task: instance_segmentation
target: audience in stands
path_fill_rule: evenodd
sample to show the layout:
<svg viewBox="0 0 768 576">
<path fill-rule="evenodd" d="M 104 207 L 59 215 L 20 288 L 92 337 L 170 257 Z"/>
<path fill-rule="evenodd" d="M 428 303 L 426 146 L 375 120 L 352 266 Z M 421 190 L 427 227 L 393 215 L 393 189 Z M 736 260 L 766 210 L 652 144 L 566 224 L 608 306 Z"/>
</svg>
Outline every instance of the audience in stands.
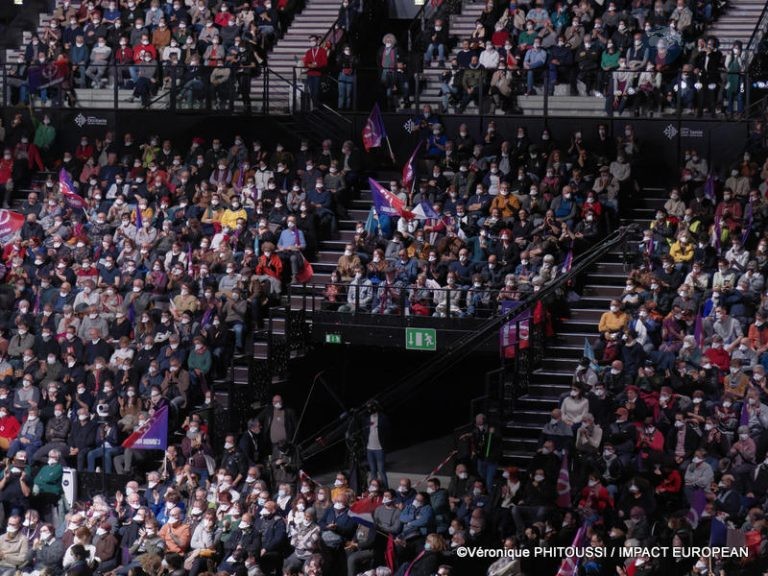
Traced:
<svg viewBox="0 0 768 576">
<path fill-rule="evenodd" d="M 605 111 L 610 115 L 627 111 L 647 115 L 675 112 L 679 107 L 683 113 L 739 115 L 743 114 L 745 58 L 739 41 L 725 55 L 720 51 L 717 37 L 707 34 L 707 28 L 718 15 L 722 6 L 708 0 L 697 2 L 637 2 L 630 4 L 615 2 L 495 2 L 487 1 L 469 37 L 458 37 L 449 30 L 450 15 L 457 10 L 457 3 L 439 2 L 428 8 L 422 35 L 413 38 L 413 52 L 424 56 L 416 59 L 398 44 L 393 34 L 385 35 L 377 59 L 386 108 L 409 107 L 416 91 L 424 92 L 424 86 L 439 88 L 441 112 L 464 111 L 471 102 L 484 114 L 518 110 L 517 95 L 578 95 L 605 98 Z M 439 75 L 427 74 L 417 80 L 414 76 L 436 65 L 444 69 Z"/>
<path fill-rule="evenodd" d="M 479 416 L 460 441 L 447 486 L 432 477 L 420 483 L 384 477 L 387 427 L 384 415 L 365 413 L 366 450 L 378 468 L 359 491 L 342 472 L 328 488 L 299 473 L 288 443 L 295 431 L 295 415 L 278 394 L 241 436 L 215 437 L 213 381 L 224 372 L 232 353 L 244 353 L 252 329 L 292 282 L 302 282 L 320 241 L 338 236 L 336 226 L 358 190 L 362 167 L 352 143 L 270 149 L 239 136 L 184 142 L 110 134 L 62 150 L 52 138 L 40 160 L 48 168 L 65 170 L 87 205 L 83 212 L 64 201 L 58 181 L 30 163 L 41 126 L 19 114 L 6 133 L 0 171 L 6 193 L 32 188 L 18 208 L 26 220 L 17 237 L 4 246 L 0 356 L 0 449 L 8 459 L 0 483 L 6 526 L 0 541 L 3 570 L 99 573 L 349 574 L 370 569 L 379 574 L 480 574 L 487 565 L 450 552 L 463 545 L 523 549 L 573 543 L 601 549 L 654 544 L 675 547 L 723 543 L 729 533 L 744 538 L 753 553 L 748 564 L 722 559 L 599 556 L 581 564 L 585 574 L 759 573 L 766 568 L 763 474 L 768 443 L 765 283 L 768 268 L 765 187 L 766 137 L 761 123 L 752 126 L 744 155 L 722 183 L 696 149 L 686 153 L 679 180 L 631 248 L 632 268 L 599 323 L 599 335 L 575 370 L 572 385 L 541 431 L 539 447 L 526 471 L 502 465 L 501 423 Z M 491 122 L 483 135 L 463 126 L 445 135 L 439 116 L 425 106 L 419 119 L 427 144 L 415 184 L 388 183 L 414 218 L 375 214 L 357 225 L 324 292 L 330 308 L 349 313 L 489 316 L 537 291 L 567 270 L 569 255 L 592 247 L 631 208 L 646 152 L 629 126 L 613 141 L 602 126 L 595 134 L 574 133 L 568 142 L 520 129 L 506 135 Z M 124 490 L 86 501 L 62 498 L 63 466 L 81 471 L 99 468 L 128 475 Z M 123 440 L 167 406 L 176 436 L 163 454 L 122 447 Z M 537 556 L 495 562 L 490 574 L 555 574 L 562 559 Z M 554 323 L 560 301 L 551 301 L 548 318 Z M 571 480 L 558 482 L 565 466 Z"/>
</svg>

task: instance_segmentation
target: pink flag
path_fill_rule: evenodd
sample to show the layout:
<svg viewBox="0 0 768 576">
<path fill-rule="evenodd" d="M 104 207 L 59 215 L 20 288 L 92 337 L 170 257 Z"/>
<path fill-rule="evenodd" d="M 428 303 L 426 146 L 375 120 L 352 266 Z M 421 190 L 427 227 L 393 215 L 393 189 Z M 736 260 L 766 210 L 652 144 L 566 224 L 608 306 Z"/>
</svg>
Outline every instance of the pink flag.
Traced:
<svg viewBox="0 0 768 576">
<path fill-rule="evenodd" d="M 556 485 L 557 493 L 556 505 L 561 508 L 569 508 L 571 505 L 571 489 L 568 465 L 568 455 L 565 451 L 562 458 L 561 467 Z"/>
<path fill-rule="evenodd" d="M 423 141 L 419 141 L 408 161 L 403 168 L 402 175 L 403 185 L 406 189 L 410 189 L 411 185 L 415 178 L 415 165 L 414 165 L 417 154 L 422 145 Z"/>
<path fill-rule="evenodd" d="M 562 560 L 560 568 L 555 576 L 576 576 L 578 573 L 578 558 L 570 557 Z M 572 548 L 580 547 L 585 534 L 585 527 L 583 524 L 577 532 L 572 543 Z"/>
<path fill-rule="evenodd" d="M 23 225 L 25 221 L 25 217 L 23 214 L 13 211 L 5 209 L 0 209 L 0 239 L 4 239 L 17 233 Z"/>
</svg>

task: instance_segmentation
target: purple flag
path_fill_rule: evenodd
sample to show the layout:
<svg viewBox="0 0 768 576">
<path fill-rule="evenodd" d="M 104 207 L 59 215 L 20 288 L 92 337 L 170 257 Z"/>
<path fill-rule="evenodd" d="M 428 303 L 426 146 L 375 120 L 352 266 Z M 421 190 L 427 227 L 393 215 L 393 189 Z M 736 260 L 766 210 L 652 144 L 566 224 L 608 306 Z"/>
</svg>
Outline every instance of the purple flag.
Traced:
<svg viewBox="0 0 768 576">
<path fill-rule="evenodd" d="M 402 216 L 406 215 L 404 202 L 390 191 L 386 189 L 373 179 L 369 177 L 369 182 L 374 206 L 378 214 L 382 214 L 390 216 Z"/>
<path fill-rule="evenodd" d="M 406 189 L 410 189 L 413 182 L 414 182 L 416 169 L 415 163 L 416 155 L 424 141 L 420 140 L 408 161 L 404 167 L 402 173 L 403 185 Z"/>
<path fill-rule="evenodd" d="M 694 490 L 690 498 L 690 502 L 691 506 L 686 518 L 691 526 L 695 529 L 698 524 L 707 501 L 705 491 L 701 489 Z"/>
<path fill-rule="evenodd" d="M 751 200 L 747 205 L 746 210 L 747 213 L 745 218 L 746 220 L 746 226 L 742 234 L 742 244 L 746 243 L 750 235 L 753 222 L 753 208 Z"/>
<path fill-rule="evenodd" d="M 569 246 L 569 249 L 563 264 L 562 271 L 563 273 L 567 273 L 571 271 L 573 260 L 573 251 L 574 243 L 572 239 Z"/>
<path fill-rule="evenodd" d="M 66 202 L 71 208 L 85 210 L 87 205 L 84 199 L 75 192 L 75 188 L 71 178 L 67 171 L 62 168 L 59 173 L 59 189 Z"/>
<path fill-rule="evenodd" d="M 189 276 L 193 276 L 194 269 L 193 264 L 193 256 L 191 244 L 192 243 L 188 242 L 187 249 L 187 269 Z"/>
<path fill-rule="evenodd" d="M 123 442 L 122 447 L 125 448 L 155 450 L 165 450 L 167 447 L 168 425 L 168 407 L 164 406 L 153 414 L 143 426 L 134 432 Z"/>
<path fill-rule="evenodd" d="M 141 209 L 139 205 L 137 205 L 136 210 L 136 220 L 135 225 L 138 231 L 142 228 L 143 224 L 143 220 L 142 213 Z"/>
<path fill-rule="evenodd" d="M 580 559 L 575 557 L 569 557 L 561 561 L 561 564 L 556 576 L 576 576 L 578 573 L 578 566 L 580 562 Z M 584 546 L 584 541 L 586 534 L 587 527 L 584 523 L 579 529 L 575 535 L 572 544 L 572 548 L 580 548 Z"/>
<path fill-rule="evenodd" d="M 742 407 L 740 417 L 739 426 L 748 426 L 749 422 L 749 413 L 747 408 L 748 404 L 745 400 L 742 404 Z"/>
<path fill-rule="evenodd" d="M 363 144 L 366 152 L 373 148 L 382 146 L 382 141 L 386 138 L 386 134 L 382 117 L 378 104 L 375 104 L 366 122 L 362 135 Z"/>
<path fill-rule="evenodd" d="M 727 540 L 727 526 L 716 518 L 711 521 L 710 539 L 709 546 L 714 547 L 722 547 L 726 546 Z"/>
</svg>

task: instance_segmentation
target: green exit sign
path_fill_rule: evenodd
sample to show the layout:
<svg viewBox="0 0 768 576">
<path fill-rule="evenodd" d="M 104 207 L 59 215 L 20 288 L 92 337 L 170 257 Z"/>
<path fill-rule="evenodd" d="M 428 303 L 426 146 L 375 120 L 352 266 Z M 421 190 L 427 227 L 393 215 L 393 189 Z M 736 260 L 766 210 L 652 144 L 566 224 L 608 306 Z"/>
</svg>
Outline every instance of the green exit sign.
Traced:
<svg viewBox="0 0 768 576">
<path fill-rule="evenodd" d="M 406 340 L 406 349 L 409 350 L 432 351 L 436 351 L 436 330 L 429 328 L 406 328 L 405 334 Z"/>
<path fill-rule="evenodd" d="M 342 342 L 342 338 L 341 334 L 340 334 L 329 333 L 325 334 L 325 343 L 328 344 L 341 344 Z"/>
</svg>

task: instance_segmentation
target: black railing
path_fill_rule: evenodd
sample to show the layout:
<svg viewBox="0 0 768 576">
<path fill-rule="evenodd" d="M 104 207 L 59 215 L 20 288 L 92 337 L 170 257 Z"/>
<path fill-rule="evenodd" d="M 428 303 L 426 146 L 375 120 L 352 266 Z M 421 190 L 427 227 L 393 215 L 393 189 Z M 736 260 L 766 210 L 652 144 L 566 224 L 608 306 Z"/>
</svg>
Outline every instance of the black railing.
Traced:
<svg viewBox="0 0 768 576">
<path fill-rule="evenodd" d="M 13 66 L 3 66 L 3 106 L 10 106 L 30 97 L 51 108 L 135 109 L 166 110 L 208 114 L 214 111 L 222 113 L 285 114 L 313 111 L 303 67 L 297 65 L 287 77 L 269 67 L 200 66 L 193 72 L 185 66 L 160 68 L 157 64 L 117 65 L 113 63 L 104 69 L 103 78 L 110 86 L 92 88 L 86 91 L 78 87 L 85 82 L 77 77 L 63 78 L 50 77 L 43 83 L 14 82 Z M 379 69 L 366 67 L 357 68 L 351 78 L 352 106 L 341 111 L 338 97 L 340 86 L 338 71 L 328 70 L 323 83 L 325 89 L 320 96 L 320 108 L 343 118 L 344 111 L 369 112 L 373 99 L 382 102 L 384 110 L 412 112 L 428 101 L 455 112 L 483 115 L 522 114 L 525 105 L 529 114 L 546 117 L 573 114 L 551 94 L 570 94 L 571 81 L 552 86 L 548 67 L 544 66 L 532 72 L 521 70 L 507 71 L 510 95 L 501 94 L 491 83 L 496 71 L 483 71 L 473 93 L 468 93 L 460 83 L 445 84 L 443 75 L 450 75 L 451 70 L 433 68 L 411 74 L 395 75 L 396 83 L 384 84 Z M 600 102 L 589 106 L 591 114 L 609 116 L 621 113 L 659 114 L 671 118 L 686 118 L 707 107 L 709 116 L 714 108 L 745 117 L 763 110 L 753 102 L 753 87 L 761 94 L 768 92 L 768 84 L 747 71 L 737 74 L 724 71 L 714 83 L 692 77 L 684 79 L 675 74 L 654 79 L 654 86 L 638 84 L 644 73 L 640 69 L 627 79 L 628 71 L 604 70 L 596 81 L 595 92 L 582 96 L 581 102 Z M 522 100 L 531 87 L 540 98 Z M 568 103 L 571 108 L 579 108 L 577 101 Z M 457 89 L 455 96 L 449 93 L 449 86 Z M 585 86 L 577 84 L 582 93 Z"/>
<path fill-rule="evenodd" d="M 631 235 L 637 232 L 634 227 L 621 227 L 591 249 L 575 258 L 571 268 L 527 298 L 517 307 L 505 314 L 490 319 L 476 330 L 452 342 L 443 352 L 424 364 L 398 384 L 389 388 L 373 398 L 378 401 L 383 410 L 388 411 L 409 398 L 412 391 L 430 382 L 449 371 L 475 351 L 480 346 L 509 322 L 520 322 L 521 315 L 533 313 L 538 304 L 559 297 L 559 293 L 578 277 L 585 272 L 608 252 L 617 248 L 628 240 Z M 343 421 L 339 424 L 334 422 L 301 444 L 299 451 L 306 459 L 322 453 L 328 447 L 326 442 L 317 442 L 317 438 L 332 438 L 345 429 L 347 422 Z M 523 374 L 517 371 L 510 376 L 515 379 L 529 379 L 531 373 L 535 368 L 534 357 L 519 369 Z M 532 335 L 533 339 L 529 344 L 529 349 L 535 346 L 541 348 L 545 345 L 544 332 Z M 512 393 L 518 395 L 524 390 L 518 387 Z"/>
<path fill-rule="evenodd" d="M 488 318 L 501 315 L 500 303 L 511 291 L 472 286 L 472 284 L 441 287 L 419 286 L 414 283 L 406 283 L 398 282 L 391 286 L 381 283 L 367 285 L 343 283 L 307 284 L 291 287 L 294 293 L 298 292 L 302 299 L 303 309 L 314 314 L 321 311 L 327 311 L 360 315 L 392 314 L 392 310 L 397 310 L 397 315 L 410 316 L 431 316 L 443 318 Z"/>
<path fill-rule="evenodd" d="M 504 95 L 491 84 L 496 71 L 483 70 L 480 81 L 470 95 L 462 85 L 443 83 L 443 75 L 452 73 L 448 68 L 429 68 L 424 71 L 392 76 L 397 79 L 388 85 L 382 82 L 382 74 L 378 68 L 358 67 L 352 76 L 352 106 L 343 110 L 339 105 L 339 87 L 338 72 L 327 72 L 325 85 L 330 88 L 320 95 L 321 106 L 341 111 L 369 112 L 373 100 L 381 101 L 383 110 L 411 113 L 427 103 L 439 106 L 442 111 L 490 116 L 501 114 L 516 115 L 526 114 L 543 117 L 572 116 L 574 108 L 579 109 L 579 102 L 594 115 L 610 117 L 619 115 L 660 116 L 667 118 L 685 118 L 694 116 L 706 108 L 710 117 L 714 108 L 720 113 L 745 117 L 747 112 L 754 109 L 751 89 L 755 79 L 748 71 L 730 74 L 723 70 L 717 82 L 712 83 L 692 76 L 686 79 L 677 74 L 652 76 L 653 84 L 644 82 L 650 77 L 643 71 L 603 70 L 595 80 L 593 90 L 581 83 L 561 82 L 552 85 L 548 66 L 531 71 L 531 87 L 528 83 L 529 72 L 525 70 L 506 71 L 511 93 Z M 304 86 L 304 68 L 294 67 L 294 81 L 304 95 L 309 95 Z M 578 96 L 577 100 L 568 102 L 569 107 L 563 108 L 560 96 Z M 310 110 L 308 97 L 301 100 L 300 110 Z M 539 99 L 525 98 L 530 88 Z M 456 88 L 456 94 L 450 94 L 450 88 Z M 365 95 L 359 91 L 365 85 Z"/>
</svg>

